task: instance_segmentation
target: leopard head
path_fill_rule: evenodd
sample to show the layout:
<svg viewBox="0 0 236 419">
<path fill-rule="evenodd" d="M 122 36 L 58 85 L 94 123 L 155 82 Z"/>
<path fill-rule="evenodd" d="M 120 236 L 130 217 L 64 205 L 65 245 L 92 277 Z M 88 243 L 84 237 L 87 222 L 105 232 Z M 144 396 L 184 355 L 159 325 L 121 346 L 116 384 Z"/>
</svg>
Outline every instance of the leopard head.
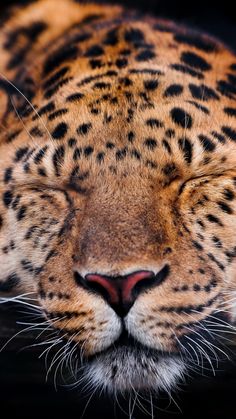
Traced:
<svg viewBox="0 0 236 419">
<path fill-rule="evenodd" d="M 2 44 L 6 78 L 1 78 L 3 122 L 8 129 L 1 132 L 1 265 L 0 292 L 35 292 L 42 313 L 58 333 L 73 344 L 73 354 L 82 354 L 84 376 L 94 384 L 112 391 L 123 391 L 168 388 L 176 384 L 184 372 L 203 357 L 212 365 L 212 358 L 222 355 L 223 335 L 234 320 L 235 267 L 236 247 L 235 235 L 236 213 L 236 135 L 235 108 L 236 58 L 225 47 L 210 38 L 178 27 L 172 23 L 130 16 L 119 8 L 96 6 L 96 14 L 90 15 L 95 6 L 82 6 L 68 0 L 54 1 L 43 0 L 36 5 L 27 6 L 19 16 L 26 22 L 23 31 L 14 14 L 4 32 Z M 23 61 L 14 65 L 13 57 L 22 42 L 28 43 L 34 27 L 35 36 Z M 66 13 L 59 13 L 61 22 L 49 22 L 53 7 L 66 9 Z M 28 90 L 30 101 L 21 95 Z M 60 23 L 63 32 L 55 36 Z M 17 88 L 19 76 L 22 88 Z M 216 330 L 222 330 L 222 338 Z M 35 12 L 38 17 L 36 29 Z"/>
</svg>

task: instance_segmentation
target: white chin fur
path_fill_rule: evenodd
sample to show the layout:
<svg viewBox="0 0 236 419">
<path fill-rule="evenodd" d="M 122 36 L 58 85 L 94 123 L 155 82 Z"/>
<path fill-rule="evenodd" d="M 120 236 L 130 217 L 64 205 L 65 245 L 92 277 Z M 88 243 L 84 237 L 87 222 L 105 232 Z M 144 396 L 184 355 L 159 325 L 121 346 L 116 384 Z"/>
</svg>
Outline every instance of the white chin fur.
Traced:
<svg viewBox="0 0 236 419">
<path fill-rule="evenodd" d="M 119 392 L 123 393 L 132 391 L 132 389 L 144 391 L 149 390 L 156 392 L 160 390 L 170 390 L 183 376 L 185 370 L 185 366 L 182 360 L 174 356 L 159 357 L 157 358 L 143 352 L 127 349 L 129 348 L 121 347 L 99 355 L 90 362 L 85 368 L 84 372 L 85 376 L 85 380 L 89 382 L 94 388 L 101 388 L 106 392 L 110 393 Z"/>
</svg>

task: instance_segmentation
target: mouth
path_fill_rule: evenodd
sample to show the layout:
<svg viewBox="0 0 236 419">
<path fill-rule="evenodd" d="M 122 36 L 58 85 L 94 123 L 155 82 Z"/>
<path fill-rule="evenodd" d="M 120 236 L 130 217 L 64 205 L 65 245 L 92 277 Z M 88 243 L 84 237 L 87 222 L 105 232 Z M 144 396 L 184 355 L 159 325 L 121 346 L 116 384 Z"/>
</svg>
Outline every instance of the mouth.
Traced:
<svg viewBox="0 0 236 419">
<path fill-rule="evenodd" d="M 142 343 L 138 341 L 138 340 L 128 333 L 126 329 L 123 329 L 122 333 L 116 341 L 111 345 L 107 348 L 94 354 L 87 357 L 87 362 L 90 363 L 95 359 L 101 356 L 106 356 L 106 354 L 116 351 L 125 351 L 128 355 L 128 353 L 137 352 L 144 354 L 148 357 L 150 356 L 158 362 L 159 357 L 169 356 L 169 352 L 160 351 L 155 349 L 153 349 Z"/>
<path fill-rule="evenodd" d="M 101 390 L 111 395 L 121 394 L 126 395 L 133 391 L 139 391 L 143 393 L 151 392 L 155 394 L 162 390 L 169 392 L 181 382 L 185 381 L 186 372 L 190 371 L 198 374 L 198 368 L 201 375 L 203 371 L 212 371 L 215 375 L 215 368 L 218 368 L 218 362 L 229 359 L 224 343 L 224 329 L 221 331 L 220 327 L 227 325 L 230 327 L 229 323 L 225 321 L 225 315 L 221 313 L 214 313 L 195 324 L 195 328 L 189 329 L 179 337 L 176 348 L 169 352 L 149 347 L 148 344 L 138 341 L 135 337 L 128 333 L 123 324 L 123 330 L 118 339 L 105 349 L 83 358 L 80 363 L 76 357 L 77 362 L 73 371 L 73 375 L 72 380 L 76 379 L 77 383 L 85 388 L 91 387 L 96 390 Z M 216 336 L 213 333 L 218 324 L 219 332 Z M 214 321 L 211 327 L 212 319 L 213 317 Z"/>
<path fill-rule="evenodd" d="M 131 391 L 132 389 L 139 390 L 143 392 L 152 390 L 155 392 L 161 390 L 168 390 L 180 380 L 182 379 L 185 368 L 184 361 L 175 353 L 171 354 L 155 350 L 143 345 L 125 331 L 123 331 L 118 340 L 109 348 L 87 358 L 87 362 L 84 366 L 84 378 L 96 388 L 100 388 L 109 393 L 120 393 L 124 394 Z"/>
</svg>

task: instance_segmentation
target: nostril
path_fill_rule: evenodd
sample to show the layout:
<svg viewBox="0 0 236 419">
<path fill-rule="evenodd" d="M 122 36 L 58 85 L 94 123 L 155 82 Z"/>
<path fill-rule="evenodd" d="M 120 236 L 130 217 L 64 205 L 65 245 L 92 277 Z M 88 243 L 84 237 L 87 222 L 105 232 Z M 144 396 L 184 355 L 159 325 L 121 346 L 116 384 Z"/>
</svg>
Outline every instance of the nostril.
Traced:
<svg viewBox="0 0 236 419">
<path fill-rule="evenodd" d="M 137 271 L 127 275 L 114 277 L 95 273 L 93 274 L 88 274 L 83 278 L 78 272 L 74 272 L 75 283 L 91 292 L 96 293 L 103 297 L 114 310 L 122 317 L 126 315 L 134 303 L 139 294 L 144 291 L 147 291 L 151 288 L 158 286 L 163 283 L 168 276 L 170 271 L 169 265 L 166 264 L 156 275 L 151 271 Z"/>
<path fill-rule="evenodd" d="M 110 305 L 114 305 L 119 303 L 119 302 L 122 297 L 121 293 L 122 287 L 123 278 L 121 277 L 111 277 L 103 275 L 97 274 L 87 274 L 85 278 L 86 280 L 87 286 L 88 286 L 90 290 L 96 291 L 102 295 L 109 303 Z"/>
<path fill-rule="evenodd" d="M 169 275 L 170 271 L 170 267 L 166 264 L 157 274 L 150 275 L 149 277 L 145 277 L 138 281 L 136 283 L 132 289 L 133 298 L 135 296 L 136 296 L 141 293 L 141 292 L 157 286 L 161 285 Z"/>
<path fill-rule="evenodd" d="M 76 270 L 74 273 L 74 279 L 77 285 L 82 285 L 82 286 L 86 285 L 84 283 L 84 279 Z"/>
<path fill-rule="evenodd" d="M 90 275 L 86 275 L 86 277 L 85 278 L 81 276 L 78 272 L 74 272 L 74 278 L 77 285 L 81 286 L 89 291 L 91 291 L 97 294 L 100 294 L 105 300 L 110 302 L 111 303 L 118 303 L 118 299 L 119 299 L 115 290 L 114 289 L 105 278 L 99 275 L 94 274 Z"/>
</svg>

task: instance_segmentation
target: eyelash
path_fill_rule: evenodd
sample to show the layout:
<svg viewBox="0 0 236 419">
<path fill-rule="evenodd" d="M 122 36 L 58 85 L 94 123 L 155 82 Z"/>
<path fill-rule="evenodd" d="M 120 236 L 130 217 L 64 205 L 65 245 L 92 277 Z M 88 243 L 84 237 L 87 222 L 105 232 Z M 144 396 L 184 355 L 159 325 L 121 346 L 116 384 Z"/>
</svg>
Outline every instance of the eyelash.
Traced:
<svg viewBox="0 0 236 419">
<path fill-rule="evenodd" d="M 190 182 L 197 181 L 201 179 L 207 179 L 203 181 L 202 182 L 201 180 L 197 186 L 202 186 L 202 184 L 209 183 L 210 179 L 214 178 L 212 177 L 214 176 L 208 176 L 202 175 L 204 176 L 200 176 L 193 178 L 191 178 L 181 184 L 178 195 L 181 195 L 183 192 L 185 188 Z"/>
</svg>

